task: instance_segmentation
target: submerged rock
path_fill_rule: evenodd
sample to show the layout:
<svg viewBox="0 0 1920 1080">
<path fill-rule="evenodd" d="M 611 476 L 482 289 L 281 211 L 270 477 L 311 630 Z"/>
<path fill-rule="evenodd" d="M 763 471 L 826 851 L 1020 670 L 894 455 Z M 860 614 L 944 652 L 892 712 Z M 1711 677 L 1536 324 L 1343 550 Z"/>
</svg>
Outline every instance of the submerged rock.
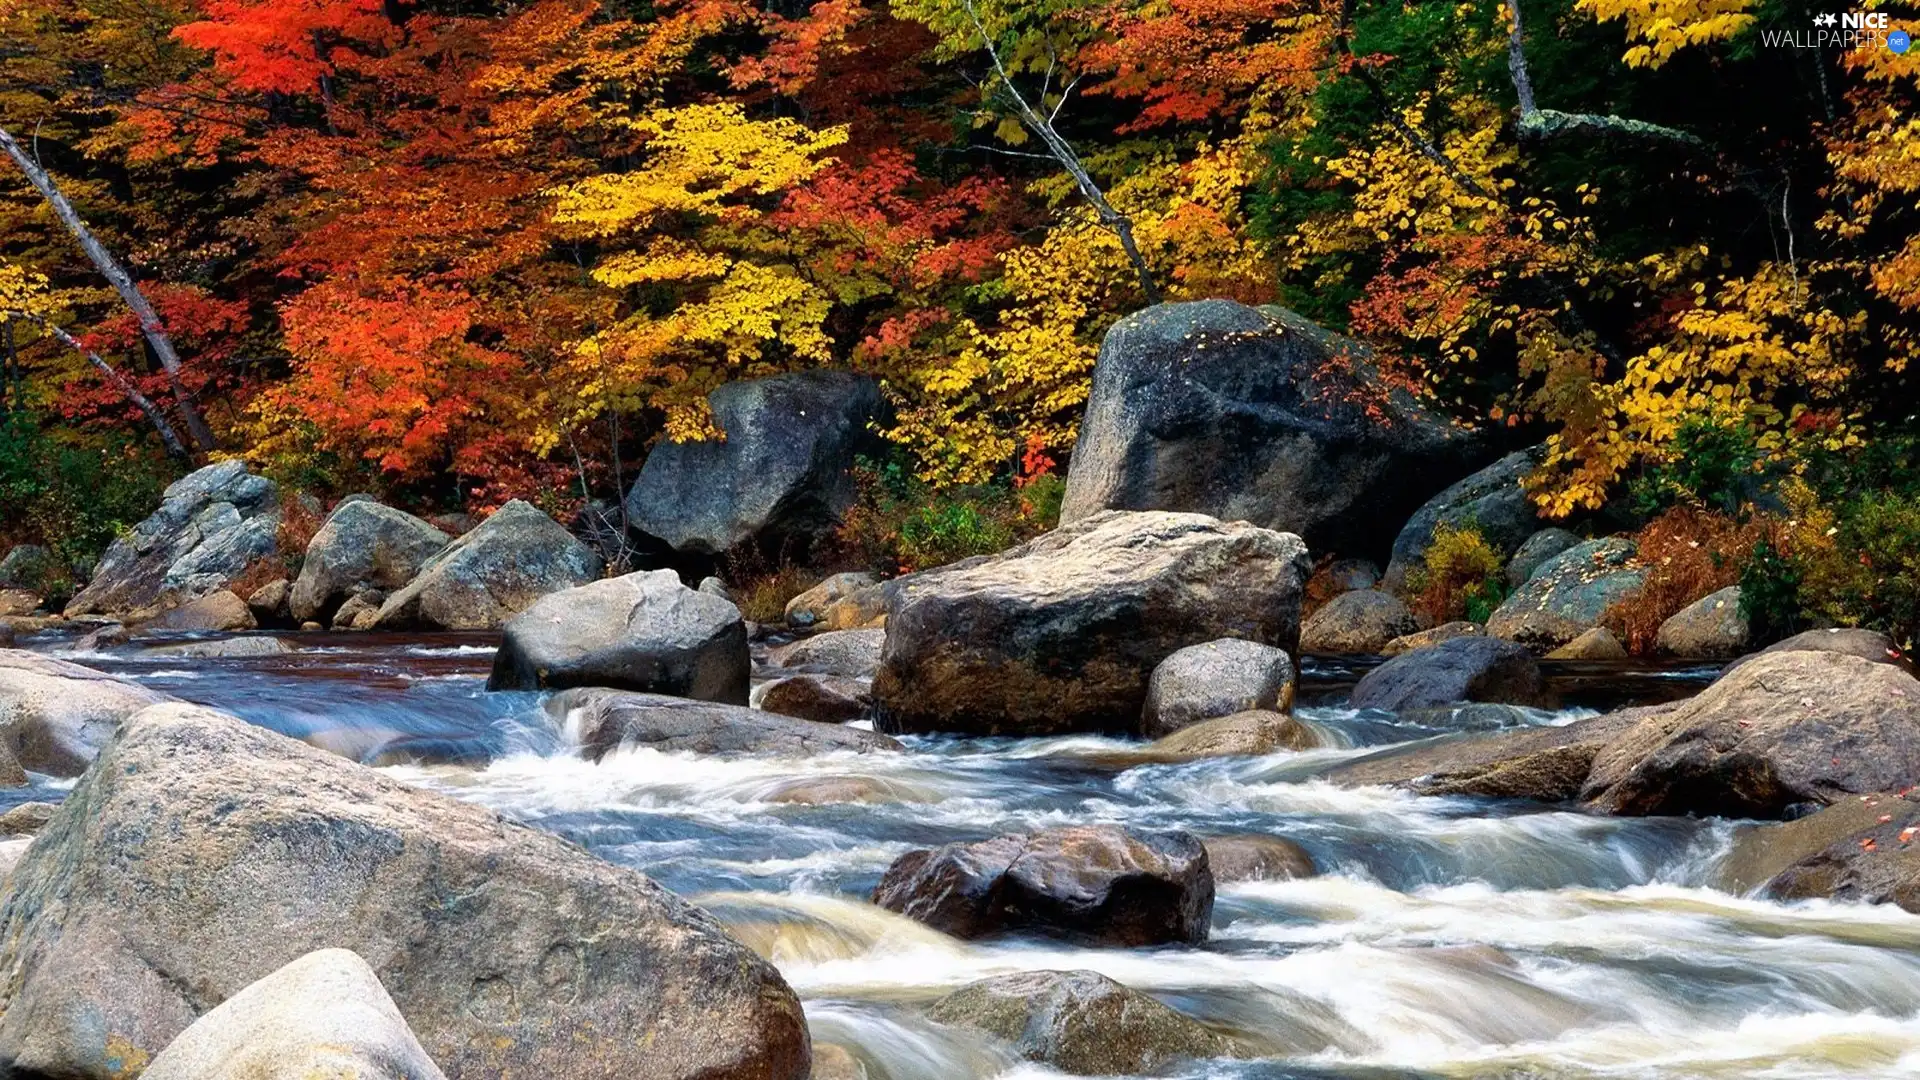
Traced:
<svg viewBox="0 0 1920 1080">
<path fill-rule="evenodd" d="M 710 917 L 630 869 L 614 866 L 550 834 L 511 822 L 484 808 L 408 786 L 278 734 L 200 707 L 167 703 L 129 718 L 18 865 L 0 917 L 0 1071 L 95 1080 L 122 1077 L 127 1063 L 157 1054 L 199 1018 L 293 960 L 321 948 L 349 948 L 368 961 L 426 1050 L 452 1080 L 492 1080 L 507 1075 L 588 1080 L 754 1078 L 804 1080 L 808 1040 L 798 1000 L 773 968 L 726 934 Z"/>
<path fill-rule="evenodd" d="M 1660 652 L 1688 659 L 1726 658 L 1738 655 L 1747 649 L 1751 633 L 1747 620 L 1741 613 L 1741 589 L 1736 585 L 1719 590 L 1694 602 L 1664 621 L 1657 631 L 1656 646 Z"/>
<path fill-rule="evenodd" d="M 602 558 L 547 515 L 524 501 L 514 499 L 428 560 L 414 579 L 384 599 L 373 625 L 381 629 L 425 629 L 472 630 L 496 629 L 546 595 L 597 580 L 605 567 Z"/>
<path fill-rule="evenodd" d="M 0 740 L 20 766 L 58 777 L 74 777 L 86 770 L 116 728 L 128 717 L 150 705 L 174 700 L 170 695 L 75 664 L 20 650 L 0 650 Z"/>
<path fill-rule="evenodd" d="M 1540 653 L 1556 649 L 1599 624 L 1604 612 L 1614 602 L 1642 585 L 1647 571 L 1628 566 L 1637 549 L 1631 540 L 1606 539 L 1582 543 L 1547 561 L 1491 615 L 1486 628 L 1490 636 L 1519 642 Z"/>
<path fill-rule="evenodd" d="M 1398 598 L 1378 590 L 1356 590 L 1336 596 L 1307 619 L 1301 630 L 1300 649 L 1308 654 L 1380 654 L 1392 640 L 1418 631 L 1418 621 Z"/>
<path fill-rule="evenodd" d="M 1249 710 L 1284 712 L 1291 707 L 1295 683 L 1292 658 L 1282 649 L 1236 638 L 1225 638 L 1176 650 L 1151 671 L 1142 719 L 1142 734 L 1155 739 L 1203 721 Z"/>
<path fill-rule="evenodd" d="M 257 624 L 249 605 L 233 593 L 223 589 L 167 610 L 156 617 L 139 622 L 142 630 L 224 631 L 240 631 L 254 629 Z"/>
<path fill-rule="evenodd" d="M 1283 750 L 1307 750 L 1321 745 L 1318 733 L 1290 715 L 1270 711 L 1247 710 L 1191 724 L 1144 747 L 1133 756 L 1145 762 L 1173 762 L 1211 757 L 1264 755 Z"/>
<path fill-rule="evenodd" d="M 721 555 L 751 545 L 768 552 L 799 553 L 833 527 L 857 496 L 851 471 L 857 455 L 878 440 L 872 426 L 884 408 L 878 385 L 870 378 L 846 372 L 813 370 L 729 383 L 707 395 L 721 438 L 686 442 L 663 441 L 653 447 L 625 502 L 632 525 L 683 553 Z"/>
<path fill-rule="evenodd" d="M 1423 565 L 1437 528 L 1443 525 L 1454 529 L 1472 528 L 1502 557 L 1517 550 L 1538 528 L 1538 512 L 1521 482 L 1536 468 L 1542 455 L 1537 449 L 1516 451 L 1455 483 L 1427 501 L 1409 519 L 1393 542 L 1392 555 L 1383 580 L 1387 589 L 1405 590 L 1409 571 Z"/>
<path fill-rule="evenodd" d="M 254 658 L 281 655 L 295 651 L 285 642 L 272 636 L 242 636 L 153 647 L 141 651 L 143 655 L 203 659 L 226 658 Z"/>
<path fill-rule="evenodd" d="M 1085 825 L 912 851 L 894 860 L 875 889 L 872 902 L 955 936 L 970 939 L 1028 932 L 1099 946 L 1134 946 L 1205 941 L 1209 930 L 1215 887 L 1201 841 L 1186 832 L 1146 832 L 1114 825 Z"/>
<path fill-rule="evenodd" d="M 1366 348 L 1280 308 L 1256 309 L 1226 300 L 1159 304 L 1123 318 L 1109 330 L 1101 347 L 1068 476 L 1062 519 L 1068 525 L 1108 509 L 1196 512 L 1300 535 L 1315 550 L 1378 557 L 1388 545 L 1379 523 L 1402 520 L 1439 488 L 1470 469 L 1478 450 L 1471 436 L 1380 379 Z"/>
<path fill-rule="evenodd" d="M 425 563 L 450 543 L 452 538 L 422 519 L 368 499 L 340 504 L 311 539 L 288 600 L 290 615 L 296 621 L 327 619 L 345 599 L 370 590 L 388 594 L 412 581 Z"/>
<path fill-rule="evenodd" d="M 1399 712 L 1432 709 L 1464 701 L 1547 707 L 1554 702 L 1537 662 L 1524 646 L 1481 636 L 1465 636 L 1396 656 L 1363 676 L 1351 693 L 1351 706 Z"/>
<path fill-rule="evenodd" d="M 754 689 L 752 705 L 764 711 L 822 723 L 844 723 L 862 719 L 871 704 L 870 685 L 864 681 L 833 676 L 802 674 L 773 680 Z"/>
<path fill-rule="evenodd" d="M 751 666 L 745 625 L 737 608 L 726 600 L 685 587 L 672 570 L 634 573 L 548 594 L 506 623 L 487 688 L 501 690 L 602 686 L 742 705 L 747 704 Z"/>
<path fill-rule="evenodd" d="M 1164 658 L 1189 645 L 1231 636 L 1290 650 L 1298 637 L 1300 594 L 1311 568 L 1304 545 L 1294 536 L 1193 514 L 1108 512 L 1080 520 L 1004 553 L 914 575 L 899 588 L 889 608 L 882 662 L 874 687 L 879 723 L 886 731 L 1037 735 L 1082 731 L 1137 731 L 1151 672 Z"/>
<path fill-rule="evenodd" d="M 1920 783 L 1920 683 L 1896 668 L 1837 653 L 1786 652 L 1762 655 L 1734 670 L 1698 695 L 1623 732 L 1597 756 L 1582 795 L 1596 810 L 1623 815 L 1692 814 L 1774 818 L 1800 807 L 1826 805 L 1846 796 L 1905 789 Z"/>
<path fill-rule="evenodd" d="M 1244 881 L 1287 880 L 1312 876 L 1318 872 L 1310 854 L 1297 843 L 1280 837 L 1257 834 L 1205 837 L 1203 841 L 1216 885 Z"/>
<path fill-rule="evenodd" d="M 1155 999 L 1092 971 L 1027 971 L 972 982 L 931 1005 L 927 1015 L 937 1022 L 983 1032 L 1011 1046 L 1021 1057 L 1072 1075 L 1096 1076 L 1156 1074 L 1168 1066 L 1190 1059 L 1232 1056 L 1237 1049 L 1233 1041 Z"/>
<path fill-rule="evenodd" d="M 1662 714 L 1672 705 L 1631 709 L 1562 726 L 1539 727 L 1466 735 L 1393 747 L 1337 765 L 1323 774 L 1325 780 L 1345 786 L 1392 785 L 1427 795 L 1461 795 L 1566 802 L 1580 795 L 1596 757 L 1610 742 L 1644 718 Z"/>
<path fill-rule="evenodd" d="M 324 949 L 307 954 L 250 985 L 199 1018 L 168 1045 L 140 1075 L 151 1080 L 445 1080 L 366 961 L 347 949 Z"/>
<path fill-rule="evenodd" d="M 741 755 L 806 756 L 835 751 L 901 750 L 897 740 L 873 732 L 832 724 L 825 724 L 740 706 L 697 701 L 661 695 L 592 688 L 568 690 L 549 699 L 546 708 L 562 729 L 574 736 L 589 758 L 597 760 L 619 748 L 642 747 L 667 752 L 686 752 L 707 755 Z"/>
<path fill-rule="evenodd" d="M 258 559 L 276 554 L 279 522 L 278 492 L 271 480 L 250 474 L 242 460 L 227 460 L 203 467 L 166 487 L 160 507 L 127 534 L 114 540 L 102 556 L 87 586 L 70 600 L 64 612 L 69 618 L 86 614 L 117 614 L 164 609 L 227 587 Z"/>
</svg>

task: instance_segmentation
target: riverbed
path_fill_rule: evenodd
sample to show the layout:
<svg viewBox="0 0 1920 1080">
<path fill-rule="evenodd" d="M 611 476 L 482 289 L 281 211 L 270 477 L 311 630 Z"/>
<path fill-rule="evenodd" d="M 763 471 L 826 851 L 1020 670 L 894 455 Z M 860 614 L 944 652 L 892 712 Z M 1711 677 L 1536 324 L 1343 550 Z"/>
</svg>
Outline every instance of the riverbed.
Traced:
<svg viewBox="0 0 1920 1080">
<path fill-rule="evenodd" d="M 1364 665 L 1309 659 L 1296 712 L 1338 749 L 1125 768 L 1126 742 L 1102 738 L 998 739 L 905 738 L 907 753 L 722 760 L 623 750 L 590 764 L 548 719 L 537 693 L 487 693 L 488 636 L 286 635 L 294 653 L 251 659 L 142 658 L 137 652 L 62 655 L 381 765 L 393 777 L 482 804 L 570 839 L 699 902 L 776 964 L 804 1001 L 815 1039 L 848 1047 L 878 1080 L 1053 1076 L 971 1036 L 920 1019 L 918 1007 L 975 978 L 1027 969 L 1095 969 L 1237 1036 L 1258 1058 L 1194 1063 L 1175 1076 L 1314 1080 L 1449 1077 L 1859 1078 L 1920 1076 L 1920 917 L 1889 907 L 1758 901 L 1713 888 L 1739 823 L 1686 819 L 1610 819 L 1520 804 L 1335 787 L 1315 777 L 1335 762 L 1444 731 L 1346 707 L 1345 692 Z M 1259 832 L 1299 842 L 1322 871 L 1311 879 L 1222 885 L 1205 946 L 1131 950 L 1084 948 L 1036 940 L 961 943 L 864 902 L 885 867 L 907 849 L 1046 826 L 1097 821 L 1210 835 Z M 1671 699 L 1705 686 L 1713 667 L 1550 666 L 1566 707 L 1498 716 L 1496 723 L 1561 724 L 1618 705 Z M 5 799 L 59 798 L 69 784 L 40 783 Z"/>
</svg>

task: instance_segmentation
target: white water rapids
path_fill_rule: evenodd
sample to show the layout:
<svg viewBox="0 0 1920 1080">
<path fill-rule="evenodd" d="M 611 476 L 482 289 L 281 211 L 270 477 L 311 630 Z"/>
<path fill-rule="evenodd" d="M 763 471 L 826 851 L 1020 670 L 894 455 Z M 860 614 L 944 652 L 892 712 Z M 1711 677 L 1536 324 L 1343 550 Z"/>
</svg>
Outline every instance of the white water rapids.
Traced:
<svg viewBox="0 0 1920 1080">
<path fill-rule="evenodd" d="M 877 1079 L 908 1080 L 1052 1076 L 969 1034 L 925 1021 L 918 1008 L 971 979 L 1026 969 L 1092 969 L 1160 998 L 1258 1049 L 1254 1060 L 1194 1062 L 1177 1076 L 1256 1078 L 1841 1078 L 1920 1077 L 1920 918 L 1891 907 L 1771 903 L 1715 890 L 1735 822 L 1610 819 L 1526 806 L 1330 786 L 1310 774 L 1360 749 L 1118 769 L 1114 740 L 910 740 L 908 753 L 722 760 L 625 750 L 590 764 L 544 723 L 535 696 L 484 693 L 484 649 L 371 641 L 362 647 L 259 660 L 146 662 L 84 659 L 297 735 L 340 729 L 415 747 L 462 747 L 478 764 L 392 766 L 389 773 L 546 827 L 698 901 L 776 965 L 803 999 L 816 1040 L 849 1048 Z M 865 903 L 884 867 L 911 847 L 1078 822 L 1122 822 L 1144 828 L 1279 835 L 1304 845 L 1323 872 L 1312 879 L 1221 886 L 1210 940 L 1201 948 L 1091 949 L 1033 940 L 963 943 Z M 1362 746 L 1430 734 L 1324 703 L 1302 710 L 1306 718 Z M 1672 673 L 1620 673 L 1615 685 L 1651 685 Z"/>
</svg>

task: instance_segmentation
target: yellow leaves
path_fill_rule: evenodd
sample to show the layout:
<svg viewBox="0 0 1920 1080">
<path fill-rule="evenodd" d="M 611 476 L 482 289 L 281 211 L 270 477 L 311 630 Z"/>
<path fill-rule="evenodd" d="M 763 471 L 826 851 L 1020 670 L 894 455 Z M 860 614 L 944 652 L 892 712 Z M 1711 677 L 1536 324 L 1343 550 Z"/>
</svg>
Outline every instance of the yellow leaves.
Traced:
<svg viewBox="0 0 1920 1080">
<path fill-rule="evenodd" d="M 593 272 L 593 277 L 604 285 L 617 288 L 648 282 L 687 281 L 718 276 L 726 272 L 732 261 L 726 255 L 704 251 L 677 239 L 664 237 L 655 241 L 645 253 L 633 252 L 618 253 L 604 260 Z"/>
<path fill-rule="evenodd" d="M 12 312 L 37 316 L 46 314 L 51 304 L 48 281 L 45 276 L 11 263 L 0 263 L 0 312 Z"/>
<path fill-rule="evenodd" d="M 813 176 L 828 163 L 819 154 L 846 141 L 845 126 L 815 132 L 792 119 L 750 120 L 738 104 L 722 103 L 661 110 L 631 124 L 645 139 L 646 164 L 633 172 L 592 177 L 559 189 L 554 220 L 591 236 L 610 236 L 631 227 L 647 227 L 664 214 L 756 216 L 750 208 L 727 201 L 741 195 L 773 195 Z"/>
<path fill-rule="evenodd" d="M 1659 67 L 1682 48 L 1731 38 L 1752 24 L 1754 17 L 1750 12 L 1754 0 L 1578 0 L 1578 8 L 1601 21 L 1624 21 L 1629 40 L 1635 42 L 1622 59 L 1631 67 Z"/>
</svg>

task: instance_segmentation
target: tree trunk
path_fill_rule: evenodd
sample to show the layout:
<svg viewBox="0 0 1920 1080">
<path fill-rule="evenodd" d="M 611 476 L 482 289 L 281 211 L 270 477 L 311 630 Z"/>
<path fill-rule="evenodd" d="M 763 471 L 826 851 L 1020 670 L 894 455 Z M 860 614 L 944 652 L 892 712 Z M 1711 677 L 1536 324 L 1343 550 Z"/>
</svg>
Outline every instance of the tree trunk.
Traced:
<svg viewBox="0 0 1920 1080">
<path fill-rule="evenodd" d="M 216 443 L 185 387 L 179 357 L 156 312 L 126 269 L 93 234 L 55 183 L 51 175 L 26 153 L 9 132 L 0 127 L 0 149 L 4 149 L 47 201 L 79 245 L 136 316 L 143 334 L 166 373 L 180 413 L 197 447 L 202 450 L 214 449 Z"/>
</svg>

